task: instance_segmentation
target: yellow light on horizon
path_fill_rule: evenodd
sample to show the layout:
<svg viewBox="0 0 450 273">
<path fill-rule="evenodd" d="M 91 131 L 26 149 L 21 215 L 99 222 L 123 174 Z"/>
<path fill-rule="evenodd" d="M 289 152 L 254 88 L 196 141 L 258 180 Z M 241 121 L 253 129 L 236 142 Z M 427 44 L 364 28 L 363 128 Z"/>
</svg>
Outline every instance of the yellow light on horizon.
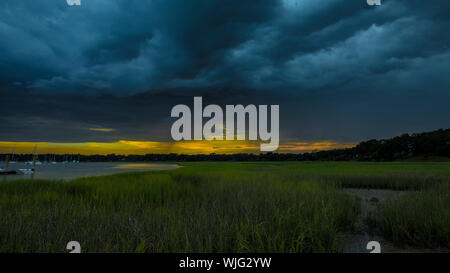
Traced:
<svg viewBox="0 0 450 273">
<path fill-rule="evenodd" d="M 37 143 L 37 153 L 42 154 L 84 154 L 88 155 L 99 154 L 121 154 L 125 155 L 134 154 L 166 154 L 170 153 L 181 154 L 208 154 L 212 153 L 221 154 L 252 153 L 260 153 L 260 141 L 243 141 L 237 140 L 229 141 L 209 140 L 169 142 L 121 140 L 116 142 L 91 142 L 69 143 L 45 142 L 0 142 L 0 153 L 11 153 L 15 146 L 15 154 L 27 154 L 32 153 L 34 147 Z M 343 143 L 331 141 L 321 141 L 317 142 L 290 142 L 280 143 L 279 148 L 275 153 L 298 153 L 316 151 L 337 149 L 354 147 L 357 143 Z"/>
<path fill-rule="evenodd" d="M 106 132 L 110 132 L 115 131 L 115 129 L 109 128 L 89 128 L 90 131 Z"/>
</svg>

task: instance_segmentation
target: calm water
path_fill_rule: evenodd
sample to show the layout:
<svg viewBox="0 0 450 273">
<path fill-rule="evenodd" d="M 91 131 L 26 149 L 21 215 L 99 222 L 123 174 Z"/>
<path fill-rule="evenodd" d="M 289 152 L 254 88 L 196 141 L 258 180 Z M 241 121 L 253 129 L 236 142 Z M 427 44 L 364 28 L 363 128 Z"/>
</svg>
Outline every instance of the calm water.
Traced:
<svg viewBox="0 0 450 273">
<path fill-rule="evenodd" d="M 34 178 L 41 179 L 64 179 L 68 180 L 88 176 L 93 176 L 117 173 L 121 172 L 134 171 L 157 170 L 166 170 L 178 168 L 179 166 L 175 164 L 153 163 L 128 163 L 106 162 L 97 162 L 95 163 L 88 162 L 84 163 L 70 163 L 64 164 L 60 163 L 54 164 L 48 164 L 36 165 L 35 170 Z M 30 173 L 25 175 L 0 175 L 0 180 L 7 180 L 29 178 L 33 177 Z M 14 170 L 22 168 L 31 168 L 31 166 L 23 163 L 9 164 L 9 170 Z M 4 168 L 5 164 L 4 162 L 0 162 L 0 167 Z"/>
</svg>

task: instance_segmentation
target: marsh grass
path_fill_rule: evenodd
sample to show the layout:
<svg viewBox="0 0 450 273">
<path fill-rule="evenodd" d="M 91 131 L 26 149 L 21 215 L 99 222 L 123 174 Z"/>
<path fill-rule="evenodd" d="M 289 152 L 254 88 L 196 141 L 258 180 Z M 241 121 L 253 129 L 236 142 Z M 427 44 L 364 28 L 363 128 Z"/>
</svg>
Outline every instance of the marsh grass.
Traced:
<svg viewBox="0 0 450 273">
<path fill-rule="evenodd" d="M 450 248 L 450 193 L 449 184 L 414 192 L 410 192 L 398 200 L 390 202 L 378 208 L 376 216 L 370 222 L 372 226 L 380 228 L 384 236 L 395 243 L 432 248 L 442 247 L 446 248 Z"/>
<path fill-rule="evenodd" d="M 126 173 L 106 176 L 83 178 L 72 181 L 28 180 L 4 181 L 0 183 L 0 252 L 66 252 L 66 243 L 73 240 L 81 242 L 83 252 L 332 252 L 339 251 L 338 238 L 340 233 L 351 230 L 357 218 L 359 207 L 354 198 L 341 192 L 341 188 L 348 185 L 386 188 L 393 187 L 426 189 L 434 185 L 442 185 L 448 182 L 448 163 L 429 164 L 428 168 L 416 163 L 404 164 L 400 167 L 387 164 L 331 163 L 324 162 L 314 163 L 219 163 L 203 162 L 199 163 L 182 163 L 184 167 L 176 170 Z M 427 232 L 438 224 L 434 221 L 420 230 L 419 234 Z M 386 227 L 396 223 L 389 218 L 383 223 Z M 448 206 L 448 199 L 443 199 L 441 206 Z M 435 182 L 428 182 L 431 174 Z M 432 236 L 431 241 L 442 240 Z M 438 229 L 446 229 L 441 223 Z M 394 212 L 402 214 L 403 209 Z"/>
</svg>

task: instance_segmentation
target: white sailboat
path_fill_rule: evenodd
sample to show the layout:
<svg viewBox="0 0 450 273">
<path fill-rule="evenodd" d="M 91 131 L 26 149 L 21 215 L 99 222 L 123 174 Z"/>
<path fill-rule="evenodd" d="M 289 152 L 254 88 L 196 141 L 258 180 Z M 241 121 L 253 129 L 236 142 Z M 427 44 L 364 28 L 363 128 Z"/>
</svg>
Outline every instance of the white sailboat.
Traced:
<svg viewBox="0 0 450 273">
<path fill-rule="evenodd" d="M 57 164 L 56 157 L 56 155 L 53 155 L 53 160 L 49 163 L 53 164 Z"/>
<path fill-rule="evenodd" d="M 16 146 L 16 144 L 15 144 L 12 151 L 11 160 L 10 159 L 9 164 L 13 164 L 17 163 L 14 159 L 15 150 Z"/>
<path fill-rule="evenodd" d="M 9 160 L 10 162 L 10 156 L 8 155 L 6 155 L 5 166 L 6 167 L 2 168 L 1 167 L 0 174 L 5 175 L 17 174 L 18 172 L 14 170 L 8 170 Z"/>
<path fill-rule="evenodd" d="M 36 160 L 37 156 L 36 153 L 37 145 L 35 145 L 33 152 L 33 160 L 29 162 L 26 162 L 26 164 L 32 164 L 32 168 L 24 168 L 16 170 L 10 170 L 9 171 L 8 166 L 10 162 L 10 156 L 8 155 L 6 155 L 6 163 L 4 168 L 0 168 L 0 174 L 7 175 L 34 174 L 35 172 L 35 166 L 37 162 L 39 162 L 41 165 L 42 163 Z M 13 153 L 14 155 L 14 151 L 13 149 Z"/>
<path fill-rule="evenodd" d="M 31 161 L 26 162 L 27 165 L 33 165 L 33 167 L 37 165 L 42 165 L 43 163 L 38 159 L 38 155 L 36 154 L 37 144 L 36 144 L 33 151 L 33 160 Z"/>
<path fill-rule="evenodd" d="M 33 151 L 33 160 L 25 163 L 28 165 L 32 165 L 32 168 L 27 168 L 19 169 L 18 172 L 22 174 L 34 174 L 35 170 L 35 166 L 38 165 L 42 165 L 42 162 L 38 161 L 37 160 L 36 150 L 37 148 L 37 144 L 36 144 Z"/>
</svg>

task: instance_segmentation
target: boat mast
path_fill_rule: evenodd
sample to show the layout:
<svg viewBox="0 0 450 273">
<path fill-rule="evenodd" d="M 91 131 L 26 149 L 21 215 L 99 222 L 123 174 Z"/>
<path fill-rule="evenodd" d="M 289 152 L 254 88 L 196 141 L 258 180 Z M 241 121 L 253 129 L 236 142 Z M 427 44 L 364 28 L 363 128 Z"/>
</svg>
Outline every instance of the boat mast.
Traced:
<svg viewBox="0 0 450 273">
<path fill-rule="evenodd" d="M 6 172 L 8 169 L 9 162 L 10 160 L 10 156 L 8 155 L 6 155 L 5 170 Z"/>
<path fill-rule="evenodd" d="M 33 170 L 35 168 L 36 162 L 36 155 L 37 143 L 34 147 L 33 154 Z"/>
<path fill-rule="evenodd" d="M 11 161 L 14 161 L 14 156 L 16 145 L 16 143 L 13 148 L 11 157 Z"/>
</svg>

